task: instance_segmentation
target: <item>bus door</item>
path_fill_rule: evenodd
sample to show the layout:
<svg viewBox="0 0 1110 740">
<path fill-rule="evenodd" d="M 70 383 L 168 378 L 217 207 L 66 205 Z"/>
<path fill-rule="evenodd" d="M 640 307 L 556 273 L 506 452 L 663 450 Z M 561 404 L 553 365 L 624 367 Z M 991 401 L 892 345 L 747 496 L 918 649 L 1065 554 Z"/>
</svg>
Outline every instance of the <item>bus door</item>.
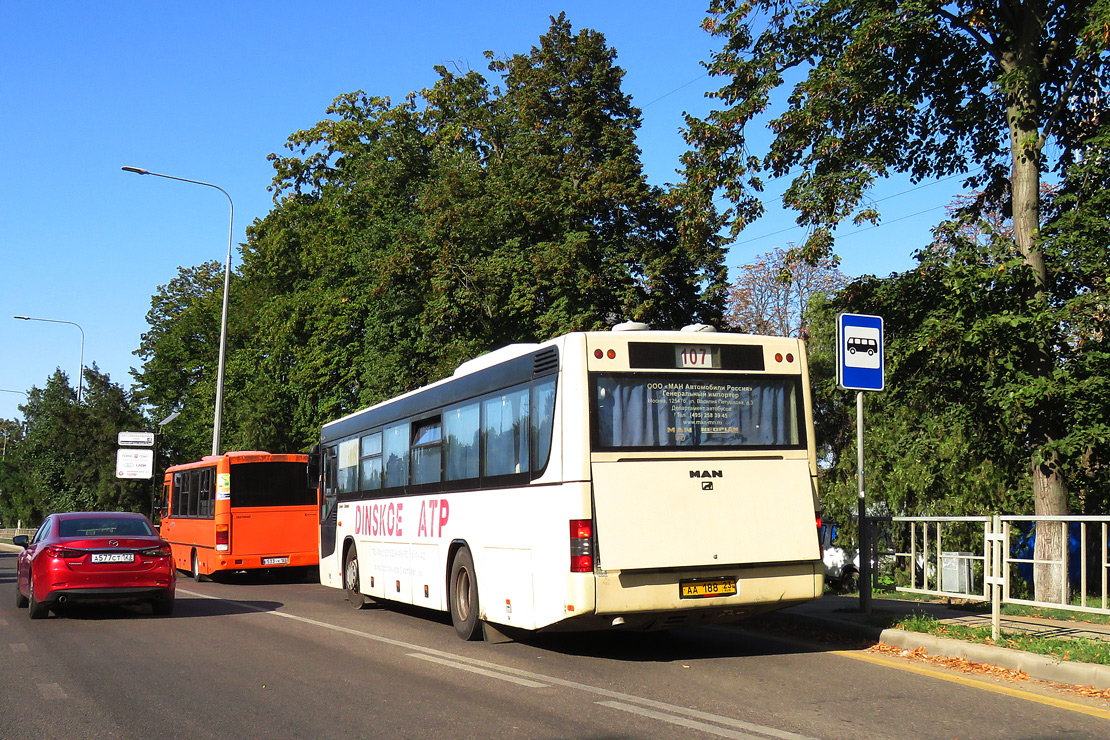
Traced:
<svg viewBox="0 0 1110 740">
<path fill-rule="evenodd" d="M 321 561 L 334 554 L 336 550 L 337 528 L 337 512 L 338 494 L 337 475 L 338 453 L 337 446 L 331 445 L 324 449 L 322 455 L 323 474 L 322 481 L 322 494 L 320 498 L 320 555 Z"/>
</svg>

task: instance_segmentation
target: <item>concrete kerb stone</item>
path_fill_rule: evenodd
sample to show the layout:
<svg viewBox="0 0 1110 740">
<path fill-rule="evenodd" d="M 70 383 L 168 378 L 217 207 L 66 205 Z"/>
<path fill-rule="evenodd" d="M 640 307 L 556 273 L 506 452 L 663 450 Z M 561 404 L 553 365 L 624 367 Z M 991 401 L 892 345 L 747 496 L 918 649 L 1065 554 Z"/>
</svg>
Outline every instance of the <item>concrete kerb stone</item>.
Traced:
<svg viewBox="0 0 1110 740">
<path fill-rule="evenodd" d="M 1110 690 L 1110 666 L 1070 661 L 1061 661 L 1029 652 L 947 638 L 943 638 L 921 633 L 890 628 L 881 631 L 879 639 L 882 643 L 908 650 L 923 649 L 931 656 L 957 658 L 1025 673 L 1034 679 L 1078 686 L 1089 686 L 1099 690 Z"/>
<path fill-rule="evenodd" d="M 931 656 L 957 658 L 1025 673 L 1033 679 L 1077 686 L 1089 686 L 1099 690 L 1110 690 L 1110 666 L 1072 661 L 1061 661 L 1029 652 L 935 636 L 922 633 L 891 628 L 883 629 L 848 619 L 839 619 L 830 614 L 821 616 L 784 611 L 776 613 L 776 618 L 818 631 L 823 631 L 866 642 L 879 642 L 906 650 L 924 649 Z"/>
</svg>

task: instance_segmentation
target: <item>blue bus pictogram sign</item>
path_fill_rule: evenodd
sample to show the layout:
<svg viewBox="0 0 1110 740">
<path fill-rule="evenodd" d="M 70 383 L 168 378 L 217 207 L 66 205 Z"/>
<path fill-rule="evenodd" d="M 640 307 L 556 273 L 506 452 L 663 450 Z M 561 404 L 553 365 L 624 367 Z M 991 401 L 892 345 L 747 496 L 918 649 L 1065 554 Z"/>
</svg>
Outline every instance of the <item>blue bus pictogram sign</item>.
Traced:
<svg viewBox="0 0 1110 740">
<path fill-rule="evenodd" d="M 842 389 L 864 391 L 882 391 L 885 385 L 883 331 L 883 318 L 876 316 L 840 313 L 837 317 L 837 386 Z"/>
</svg>

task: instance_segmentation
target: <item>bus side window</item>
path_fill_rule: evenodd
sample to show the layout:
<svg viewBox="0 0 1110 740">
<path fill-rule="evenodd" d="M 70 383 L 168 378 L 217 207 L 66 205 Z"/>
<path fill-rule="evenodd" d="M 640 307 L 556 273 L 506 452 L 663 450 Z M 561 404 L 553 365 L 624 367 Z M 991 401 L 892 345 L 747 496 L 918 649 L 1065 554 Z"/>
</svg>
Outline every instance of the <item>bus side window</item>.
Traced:
<svg viewBox="0 0 1110 740">
<path fill-rule="evenodd" d="M 359 487 L 359 442 L 357 438 L 343 441 L 338 446 L 337 471 L 337 490 L 339 494 L 348 494 L 356 492 Z"/>
<path fill-rule="evenodd" d="M 479 443 L 480 421 L 479 404 L 471 403 L 465 405 L 446 409 L 443 415 L 444 461 L 444 479 L 448 481 L 458 481 L 479 478 Z"/>
<path fill-rule="evenodd" d="M 538 382 L 532 387 L 532 421 L 531 430 L 532 458 L 532 471 L 537 474 L 546 467 L 551 448 L 552 441 L 556 382 L 554 377 Z"/>
<path fill-rule="evenodd" d="M 382 486 L 382 435 L 380 431 L 364 436 L 360 439 L 360 480 L 359 489 L 365 491 L 379 490 Z"/>
<path fill-rule="evenodd" d="M 415 485 L 439 482 L 441 480 L 442 450 L 442 426 L 439 416 L 430 419 L 426 419 L 413 424 L 411 458 L 411 482 Z"/>
<path fill-rule="evenodd" d="M 408 482 L 408 462 L 409 448 L 408 423 L 406 422 L 386 428 L 384 432 L 384 441 L 385 487 L 404 487 Z"/>
<path fill-rule="evenodd" d="M 509 475 L 528 471 L 529 390 L 527 386 L 504 391 L 482 402 L 483 469 L 483 476 Z"/>
</svg>

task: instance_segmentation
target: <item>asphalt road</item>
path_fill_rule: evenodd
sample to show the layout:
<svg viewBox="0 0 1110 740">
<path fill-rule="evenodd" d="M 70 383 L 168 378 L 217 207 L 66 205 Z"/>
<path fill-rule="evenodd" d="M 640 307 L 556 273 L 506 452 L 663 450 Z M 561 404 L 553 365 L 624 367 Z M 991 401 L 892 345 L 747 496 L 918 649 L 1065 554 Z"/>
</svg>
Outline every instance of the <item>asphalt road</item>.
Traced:
<svg viewBox="0 0 1110 740">
<path fill-rule="evenodd" d="M 1107 738 L 1110 734 L 1110 712 L 1064 695 L 914 668 L 907 663 L 836 648 L 802 644 L 740 627 L 690 629 L 670 633 L 533 636 L 489 643 L 461 643 L 444 617 L 423 611 L 377 608 L 351 610 L 340 592 L 314 584 L 238 580 L 228 583 L 196 583 L 182 576 L 174 617 L 156 618 L 144 607 L 85 607 L 33 623 L 14 603 L 14 553 L 0 552 L 0 682 L 0 738 L 134 739 L 251 738 L 530 738 L 610 740 L 724 737 L 767 740 L 954 739 Z"/>
</svg>

